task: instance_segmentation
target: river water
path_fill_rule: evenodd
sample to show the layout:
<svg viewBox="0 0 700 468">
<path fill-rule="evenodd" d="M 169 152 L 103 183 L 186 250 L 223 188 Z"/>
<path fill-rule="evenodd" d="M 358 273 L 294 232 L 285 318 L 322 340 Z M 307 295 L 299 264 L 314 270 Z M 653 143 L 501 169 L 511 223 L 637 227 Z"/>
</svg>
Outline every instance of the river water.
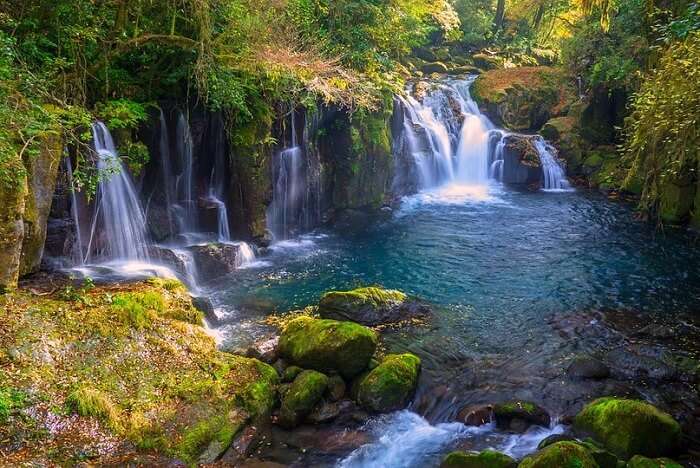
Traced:
<svg viewBox="0 0 700 468">
<path fill-rule="evenodd" d="M 634 219 L 631 208 L 584 189 L 572 192 L 518 191 L 493 183 L 477 186 L 448 185 L 407 197 L 394 209 L 373 217 L 358 216 L 344 220 L 338 227 L 274 244 L 270 252 L 248 267 L 207 286 L 224 324 L 217 331 L 225 348 L 237 348 L 271 331 L 261 320 L 269 314 L 281 313 L 315 303 L 324 291 L 375 284 L 399 289 L 434 303 L 435 314 L 428 324 L 383 334 L 387 351 L 412 351 L 424 362 L 419 389 L 410 410 L 379 418 L 359 426 L 334 427 L 333 432 L 357 430 L 356 442 L 330 448 L 323 446 L 324 432 L 295 443 L 279 429 L 276 440 L 288 450 L 271 451 L 267 456 L 289 463 L 358 466 L 431 466 L 449 449 L 494 447 L 521 457 L 543 437 L 562 428 L 555 427 L 526 436 L 500 434 L 492 428 L 473 430 L 453 421 L 461 406 L 523 397 L 543 405 L 555 418 L 570 415 L 595 396 L 610 394 L 640 395 L 679 413 L 690 410 L 672 401 L 693 393 L 693 386 L 672 378 L 659 385 L 639 362 L 631 371 L 641 375 L 624 374 L 631 364 L 620 357 L 620 348 L 646 357 L 672 351 L 693 358 L 694 350 L 679 344 L 642 343 L 631 337 L 634 333 L 618 324 L 688 324 L 692 332 L 700 300 L 700 256 L 690 237 L 681 232 L 660 232 Z M 603 382 L 574 382 L 564 376 L 567 364 L 575 354 L 595 352 L 624 370 Z"/>
</svg>

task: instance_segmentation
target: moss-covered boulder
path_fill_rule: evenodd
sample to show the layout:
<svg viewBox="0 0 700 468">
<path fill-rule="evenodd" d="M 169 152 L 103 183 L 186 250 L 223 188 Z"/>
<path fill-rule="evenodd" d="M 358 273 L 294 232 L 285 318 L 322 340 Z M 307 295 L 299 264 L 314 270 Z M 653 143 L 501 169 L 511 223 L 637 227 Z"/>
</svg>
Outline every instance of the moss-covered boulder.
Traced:
<svg viewBox="0 0 700 468">
<path fill-rule="evenodd" d="M 637 455 L 630 459 L 627 464 L 627 468 L 682 468 L 682 465 L 670 459 L 666 458 L 660 458 L 652 459 Z"/>
<path fill-rule="evenodd" d="M 398 355 L 387 355 L 379 365 L 362 378 L 357 387 L 357 393 L 356 397 L 358 404 L 371 411 L 380 412 L 386 412 L 400 409 L 406 406 L 413 396 L 417 385 L 421 362 L 417 356 L 409 353 Z"/>
<path fill-rule="evenodd" d="M 495 405 L 493 411 L 497 427 L 502 429 L 520 432 L 525 430 L 531 425 L 536 425 L 546 427 L 550 425 L 551 419 L 547 411 L 536 404 L 528 401 L 520 400 L 514 400 Z"/>
<path fill-rule="evenodd" d="M 395 322 L 418 316 L 426 316 L 430 310 L 424 305 L 410 298 L 401 291 L 374 287 L 365 287 L 347 291 L 332 291 L 323 295 L 318 305 L 318 312 L 324 318 L 339 320 L 348 320 L 370 326 Z"/>
<path fill-rule="evenodd" d="M 375 331 L 355 323 L 313 318 L 305 316 L 289 321 L 282 332 L 279 342 L 280 355 L 290 362 L 301 367 L 325 372 L 336 371 L 346 378 L 350 379 L 366 369 L 377 345 L 378 337 Z"/>
<path fill-rule="evenodd" d="M 303 420 L 314 408 L 321 399 L 328 385 L 328 377 L 320 372 L 309 370 L 305 370 L 297 376 L 283 397 L 279 417 L 279 424 L 284 427 L 292 428 L 300 424 Z"/>
<path fill-rule="evenodd" d="M 586 448 L 574 442 L 563 441 L 551 445 L 533 455 L 527 457 L 519 463 L 518 468 L 599 468 L 599 466 Z"/>
<path fill-rule="evenodd" d="M 470 453 L 459 451 L 452 452 L 445 457 L 441 463 L 440 468 L 514 468 L 518 465 L 515 460 L 505 454 L 491 450 L 485 450 L 479 453 Z"/>
<path fill-rule="evenodd" d="M 473 96 L 480 106 L 495 122 L 515 131 L 538 131 L 550 118 L 562 115 L 568 103 L 575 98 L 575 93 L 559 70 L 549 67 L 520 67 L 514 68 L 490 70 L 480 75 L 473 86 Z"/>
<path fill-rule="evenodd" d="M 442 74 L 448 72 L 448 67 L 444 63 L 435 61 L 437 62 L 432 62 L 424 64 L 421 68 L 421 71 L 425 74 L 439 73 Z"/>
<path fill-rule="evenodd" d="M 681 429 L 679 424 L 668 414 L 645 402 L 634 400 L 607 397 L 598 399 L 589 404 L 575 417 L 574 427 L 577 431 L 591 436 L 605 445 L 610 451 L 623 458 L 629 458 L 635 455 L 641 455 L 655 457 L 671 454 L 679 445 L 681 437 Z"/>
</svg>

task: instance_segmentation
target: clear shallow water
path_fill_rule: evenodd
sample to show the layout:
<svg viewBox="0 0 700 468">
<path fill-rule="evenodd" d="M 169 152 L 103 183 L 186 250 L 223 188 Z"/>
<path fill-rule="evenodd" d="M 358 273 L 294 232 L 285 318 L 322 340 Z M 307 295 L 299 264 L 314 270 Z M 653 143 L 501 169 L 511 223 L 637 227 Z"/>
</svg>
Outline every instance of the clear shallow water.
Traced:
<svg viewBox="0 0 700 468">
<path fill-rule="evenodd" d="M 676 231 L 661 233 L 634 219 L 632 210 L 592 192 L 519 192 L 496 185 L 487 188 L 450 186 L 406 198 L 398 208 L 372 218 L 357 217 L 343 221 L 339 227 L 275 245 L 270 253 L 244 269 L 207 287 L 225 324 L 217 331 L 227 347 L 237 347 L 270 331 L 259 320 L 270 314 L 314 304 L 324 291 L 378 284 L 419 296 L 436 305 L 435 316 L 428 326 L 404 329 L 382 336 L 388 351 L 412 351 L 421 357 L 423 365 L 419 389 L 409 411 L 372 422 L 369 444 L 344 454 L 346 466 L 420 466 L 422 460 L 429 464 L 454 447 L 479 448 L 494 447 L 521 457 L 549 432 L 519 439 L 488 431 L 472 431 L 451 423 L 462 406 L 517 398 L 530 399 L 542 405 L 555 417 L 569 415 L 596 396 L 610 394 L 636 394 L 662 404 L 669 393 L 679 401 L 690 388 L 657 388 L 642 381 L 628 382 L 613 379 L 599 383 L 578 383 L 567 380 L 564 372 L 572 355 L 584 352 L 605 352 L 628 343 L 619 332 L 600 325 L 604 318 L 598 311 L 611 311 L 640 320 L 693 320 L 700 309 L 700 258 L 690 236 Z M 378 456 L 395 443 L 408 444 L 402 458 Z M 329 462 L 329 458 L 307 459 L 303 463 Z"/>
</svg>

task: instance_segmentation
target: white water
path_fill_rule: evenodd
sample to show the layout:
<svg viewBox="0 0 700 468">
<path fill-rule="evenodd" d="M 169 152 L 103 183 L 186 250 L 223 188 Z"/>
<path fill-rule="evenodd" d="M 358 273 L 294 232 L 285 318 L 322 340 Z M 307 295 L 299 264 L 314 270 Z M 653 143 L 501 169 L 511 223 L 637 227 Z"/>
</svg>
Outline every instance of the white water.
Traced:
<svg viewBox="0 0 700 468">
<path fill-rule="evenodd" d="M 176 210 L 180 233 L 196 231 L 197 219 L 196 205 L 193 195 L 193 152 L 191 132 L 189 122 L 184 113 L 180 112 L 178 116 L 176 133 L 177 139 L 177 151 L 179 159 L 179 167 L 180 171 L 176 179 L 176 190 L 178 202 L 174 207 Z"/>
<path fill-rule="evenodd" d="M 65 160 L 66 164 L 66 168 L 71 200 L 71 214 L 73 221 L 75 233 L 75 244 L 73 247 L 73 251 L 74 261 L 76 261 L 78 265 L 84 264 L 82 234 L 77 201 L 76 190 L 73 179 L 72 163 L 69 156 Z"/>
<path fill-rule="evenodd" d="M 98 159 L 97 164 L 100 180 L 98 188 L 97 201 L 85 261 L 98 257 L 104 260 L 136 260 L 144 262 L 148 261 L 146 226 L 145 215 L 129 175 L 118 154 L 109 130 L 101 121 L 92 125 L 94 146 Z"/>
<path fill-rule="evenodd" d="M 533 141 L 534 145 L 538 152 L 542 167 L 544 179 L 543 185 L 545 190 L 551 191 L 562 190 L 570 190 L 571 186 L 565 175 L 564 170 L 557 162 L 553 154 L 557 151 L 541 137 L 536 137 Z"/>
<path fill-rule="evenodd" d="M 454 443 L 461 440 L 480 439 L 488 439 L 489 446 L 479 447 L 478 451 L 488 448 L 497 450 L 517 459 L 535 451 L 539 443 L 546 437 L 563 432 L 563 426 L 558 425 L 551 428 L 532 427 L 524 434 L 513 434 L 497 431 L 492 423 L 478 427 L 464 425 L 457 422 L 432 425 L 422 417 L 408 410 L 404 410 L 380 417 L 371 423 L 371 431 L 375 436 L 375 441 L 362 446 L 337 463 L 338 468 L 405 468 L 431 466 L 437 466 L 445 452 L 452 449 Z"/>
<path fill-rule="evenodd" d="M 415 174 L 416 186 L 419 191 L 448 185 L 472 187 L 478 193 L 484 191 L 476 187 L 488 187 L 493 181 L 504 181 L 506 131 L 495 128 L 491 121 L 481 112 L 469 93 L 474 77 L 463 81 L 448 81 L 433 83 L 421 101 L 410 95 L 399 98 L 404 110 L 402 139 L 394 149 L 410 159 L 409 164 Z M 543 186 L 545 190 L 570 188 L 565 173 L 553 154 L 554 150 L 540 136 L 532 137 L 541 160 L 543 175 Z M 407 178 L 402 173 L 397 176 Z"/>
</svg>

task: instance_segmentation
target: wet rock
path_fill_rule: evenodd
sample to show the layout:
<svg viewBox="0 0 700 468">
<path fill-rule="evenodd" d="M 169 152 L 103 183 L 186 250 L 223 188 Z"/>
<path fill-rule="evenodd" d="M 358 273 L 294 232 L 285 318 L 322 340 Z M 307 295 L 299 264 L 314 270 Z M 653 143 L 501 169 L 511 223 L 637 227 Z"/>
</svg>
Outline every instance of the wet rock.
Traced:
<svg viewBox="0 0 700 468">
<path fill-rule="evenodd" d="M 589 452 L 582 446 L 573 442 L 562 441 L 551 445 L 539 451 L 535 454 L 527 457 L 519 464 L 519 468 L 556 468 L 567 467 L 588 468 L 599 468 L 599 466 Z"/>
<path fill-rule="evenodd" d="M 597 445 L 591 442 L 587 441 L 577 443 L 587 449 L 600 468 L 617 468 L 620 462 L 616 456 L 612 453 Z"/>
<path fill-rule="evenodd" d="M 505 144 L 503 154 L 503 174 L 502 179 L 504 183 L 518 185 L 535 185 L 540 186 L 542 179 L 542 171 L 539 156 L 532 142 L 532 137 L 521 135 L 509 135 L 505 137 Z"/>
<path fill-rule="evenodd" d="M 148 247 L 148 253 L 151 258 L 156 261 L 167 266 L 181 276 L 185 276 L 187 268 L 186 269 L 185 261 L 172 250 L 166 247 L 162 247 L 153 245 Z"/>
<path fill-rule="evenodd" d="M 566 373 L 570 378 L 583 380 L 588 379 L 598 380 L 607 378 L 610 374 L 609 368 L 599 360 L 589 356 L 577 356 L 571 363 L 567 369 Z"/>
<path fill-rule="evenodd" d="M 558 442 L 570 441 L 574 441 L 576 440 L 573 436 L 565 434 L 554 434 L 547 437 L 540 442 L 537 447 L 538 450 L 542 450 L 546 447 Z"/>
<path fill-rule="evenodd" d="M 246 426 L 243 430 L 239 432 L 234 439 L 231 445 L 219 461 L 223 466 L 238 466 L 245 461 L 247 457 L 251 454 L 254 445 L 258 437 L 258 429 L 254 426 Z"/>
<path fill-rule="evenodd" d="M 546 427 L 550 425 L 551 418 L 545 410 L 534 403 L 521 400 L 515 400 L 499 404 L 494 406 L 494 417 L 499 428 L 516 432 L 523 432 L 531 425 L 536 425 Z"/>
<path fill-rule="evenodd" d="M 240 468 L 285 468 L 289 465 L 286 465 L 270 461 L 266 461 L 258 459 L 248 459 L 239 464 L 235 465 Z"/>
<path fill-rule="evenodd" d="M 328 389 L 328 396 L 331 401 L 338 401 L 342 399 L 345 394 L 346 390 L 346 385 L 343 379 L 339 375 L 334 375 L 329 378 Z"/>
<path fill-rule="evenodd" d="M 301 367 L 323 371 L 336 371 L 346 378 L 350 379 L 366 369 L 369 362 L 376 349 L 378 337 L 373 330 L 354 323 L 330 320 L 316 319 L 309 317 L 300 317 L 289 322 L 282 333 L 279 342 L 279 349 L 280 355 L 289 361 Z"/>
<path fill-rule="evenodd" d="M 417 385 L 421 362 L 419 358 L 412 354 L 404 354 L 400 355 L 387 355 L 381 363 L 361 380 L 357 388 L 357 403 L 366 409 L 376 412 L 385 412 L 397 410 L 405 407 L 413 396 Z"/>
<path fill-rule="evenodd" d="M 672 366 L 662 361 L 662 350 L 653 347 L 633 346 L 626 348 L 618 348 L 609 352 L 605 356 L 605 360 L 610 364 L 613 371 L 617 374 L 630 379 L 648 378 L 663 381 L 673 380 L 677 374 L 676 369 Z"/>
<path fill-rule="evenodd" d="M 440 62 L 430 62 L 422 65 L 421 70 L 423 73 L 428 75 L 434 73 L 438 73 L 442 74 L 448 72 L 448 68 L 444 63 Z"/>
<path fill-rule="evenodd" d="M 457 420 L 468 426 L 480 426 L 491 422 L 493 411 L 493 405 L 488 404 L 486 405 L 471 405 L 463 408 L 458 412 Z"/>
<path fill-rule="evenodd" d="M 292 428 L 298 425 L 314 408 L 321 399 L 328 383 L 328 377 L 319 372 L 311 370 L 306 370 L 298 375 L 287 391 L 283 398 L 278 421 L 280 425 L 286 428 Z"/>
<path fill-rule="evenodd" d="M 656 457 L 670 454 L 679 446 L 681 437 L 681 427 L 670 415 L 643 401 L 630 400 L 607 397 L 598 399 L 587 405 L 576 417 L 574 421 L 574 428 L 577 432 L 591 436 L 617 455 L 624 458 L 629 458 L 635 455 L 643 455 L 651 457 Z"/>
<path fill-rule="evenodd" d="M 329 422 L 338 417 L 343 409 L 348 409 L 348 405 L 341 404 L 341 402 L 335 402 L 323 401 L 315 407 L 307 417 L 305 421 L 315 424 L 320 424 Z M 351 407 L 353 405 L 349 402 Z"/>
<path fill-rule="evenodd" d="M 514 459 L 502 453 L 491 450 L 485 450 L 479 453 L 469 453 L 458 451 L 453 452 L 447 455 L 441 463 L 440 468 L 514 468 L 518 465 Z"/>
<path fill-rule="evenodd" d="M 627 468 L 682 468 L 682 465 L 670 459 L 666 458 L 660 458 L 652 459 L 637 455 L 631 458 L 627 464 Z"/>
<path fill-rule="evenodd" d="M 297 366 L 290 366 L 286 368 L 282 374 L 282 381 L 285 382 L 292 382 L 302 371 L 303 373 L 303 369 Z"/>
<path fill-rule="evenodd" d="M 275 335 L 270 335 L 255 341 L 246 351 L 245 355 L 259 360 L 268 364 L 272 364 L 277 360 L 278 356 L 277 348 L 279 340 L 279 336 Z"/>
<path fill-rule="evenodd" d="M 409 297 L 400 291 L 383 289 L 376 287 L 366 287 L 348 291 L 334 291 L 326 293 L 319 302 L 318 311 L 321 317 L 338 320 L 348 320 L 369 326 L 395 322 L 419 316 L 426 316 L 431 312 L 427 306 Z"/>
<path fill-rule="evenodd" d="M 193 306 L 198 310 L 203 313 L 207 321 L 210 325 L 215 327 L 219 324 L 219 320 L 215 312 L 213 304 L 209 298 L 204 296 L 192 296 L 192 302 Z"/>
<path fill-rule="evenodd" d="M 192 246 L 188 248 L 192 253 L 199 277 L 203 280 L 211 280 L 228 274 L 236 270 L 242 263 L 244 259 L 241 250 L 241 245 L 237 244 L 229 244 L 211 243 L 211 244 Z"/>
</svg>

